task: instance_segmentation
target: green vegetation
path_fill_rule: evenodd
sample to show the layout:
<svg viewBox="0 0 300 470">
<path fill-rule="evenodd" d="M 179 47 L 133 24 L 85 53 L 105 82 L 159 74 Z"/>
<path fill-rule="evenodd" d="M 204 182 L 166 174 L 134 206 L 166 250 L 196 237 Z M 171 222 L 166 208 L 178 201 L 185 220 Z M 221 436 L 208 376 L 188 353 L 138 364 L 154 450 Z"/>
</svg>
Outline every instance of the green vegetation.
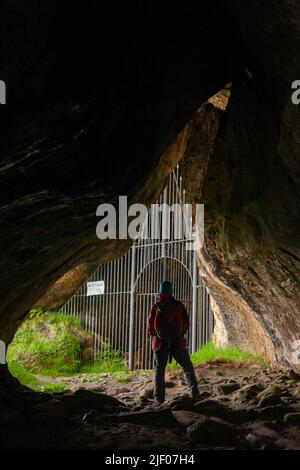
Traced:
<svg viewBox="0 0 300 470">
<path fill-rule="evenodd" d="M 113 350 L 109 343 L 105 341 L 102 352 L 97 353 L 95 363 L 90 363 L 93 356 L 92 344 L 94 338 L 82 328 L 79 321 L 74 317 L 57 312 L 46 313 L 39 309 L 31 310 L 29 316 L 20 327 L 8 349 L 7 356 L 7 363 L 12 374 L 23 384 L 37 391 L 59 392 L 65 390 L 66 382 L 52 383 L 46 381 L 42 384 L 35 375 L 52 378 L 72 376 L 82 374 L 92 374 L 81 377 L 81 381 L 98 381 L 99 374 L 106 373 L 124 373 L 118 377 L 118 381 L 127 381 L 125 376 L 127 369 L 119 353 Z"/>
<path fill-rule="evenodd" d="M 130 373 L 124 374 L 125 373 L 119 374 L 120 373 L 116 374 L 115 375 L 114 377 L 116 382 L 121 383 L 127 383 L 131 381 L 132 379 L 132 375 Z"/>
<path fill-rule="evenodd" d="M 45 313 L 40 310 L 33 310 L 26 321 L 21 325 L 8 349 L 7 356 L 7 363 L 17 362 L 29 372 L 47 377 L 53 377 L 78 373 L 82 364 L 84 355 L 88 356 L 87 351 L 91 350 L 92 336 L 83 330 L 78 320 L 70 316 L 59 313 Z"/>
<path fill-rule="evenodd" d="M 191 359 L 194 364 L 199 364 L 205 362 L 218 361 L 227 362 L 244 362 L 258 364 L 265 368 L 266 362 L 261 356 L 252 354 L 246 351 L 243 351 L 238 348 L 230 347 L 222 349 L 218 349 L 211 343 L 207 343 L 198 351 L 191 355 Z M 174 368 L 178 367 L 174 359 L 171 364 L 168 365 L 168 368 Z"/>
<path fill-rule="evenodd" d="M 77 376 L 76 377 L 78 383 L 101 383 L 102 381 L 101 375 L 100 377 L 99 374 L 92 374 L 84 373 Z"/>
<path fill-rule="evenodd" d="M 11 374 L 17 378 L 21 383 L 36 391 L 55 392 L 61 392 L 68 388 L 67 376 L 77 376 L 78 383 L 91 382 L 101 383 L 103 374 L 110 374 L 115 381 L 121 383 L 129 383 L 133 378 L 133 374 L 148 375 L 150 371 L 141 371 L 129 372 L 119 352 L 113 350 L 108 340 L 103 345 L 103 349 L 96 354 L 95 362 L 91 362 L 93 355 L 92 345 L 93 341 L 92 335 L 86 332 L 81 326 L 79 321 L 71 316 L 55 312 L 48 313 L 41 310 L 33 310 L 17 332 L 7 352 L 7 361 Z M 195 353 L 191 355 L 191 359 L 194 364 L 200 364 L 204 362 L 235 362 L 260 364 L 263 368 L 267 365 L 264 358 L 236 348 L 217 349 L 212 343 L 208 343 Z M 62 377 L 62 381 L 50 381 L 50 377 Z M 174 360 L 167 368 L 178 368 Z"/>
<path fill-rule="evenodd" d="M 48 382 L 42 383 L 32 374 L 18 363 L 13 361 L 8 364 L 8 367 L 12 375 L 19 380 L 19 382 L 35 391 L 40 392 L 48 392 L 52 393 L 59 392 L 63 392 L 66 386 L 66 382 L 52 383 Z"/>
<path fill-rule="evenodd" d="M 127 369 L 118 351 L 113 350 L 109 342 L 103 342 L 103 350 L 98 352 L 96 356 L 94 364 L 88 364 L 81 367 L 80 372 L 90 374 L 94 373 L 97 374 L 105 373 L 126 372 Z"/>
</svg>

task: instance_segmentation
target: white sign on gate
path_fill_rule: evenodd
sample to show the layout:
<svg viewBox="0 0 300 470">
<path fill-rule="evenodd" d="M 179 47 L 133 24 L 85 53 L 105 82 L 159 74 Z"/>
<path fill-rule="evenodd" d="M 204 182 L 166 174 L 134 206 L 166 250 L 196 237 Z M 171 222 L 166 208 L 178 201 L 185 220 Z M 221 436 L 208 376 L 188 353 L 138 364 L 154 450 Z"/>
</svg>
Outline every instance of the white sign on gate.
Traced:
<svg viewBox="0 0 300 470">
<path fill-rule="evenodd" d="M 87 296 L 97 295 L 101 295 L 104 294 L 104 290 L 105 284 L 104 286 L 104 281 L 98 281 L 94 282 L 87 282 Z"/>
<path fill-rule="evenodd" d="M 5 345 L 4 341 L 0 340 L 0 364 L 2 365 L 6 364 L 6 343 Z"/>
</svg>

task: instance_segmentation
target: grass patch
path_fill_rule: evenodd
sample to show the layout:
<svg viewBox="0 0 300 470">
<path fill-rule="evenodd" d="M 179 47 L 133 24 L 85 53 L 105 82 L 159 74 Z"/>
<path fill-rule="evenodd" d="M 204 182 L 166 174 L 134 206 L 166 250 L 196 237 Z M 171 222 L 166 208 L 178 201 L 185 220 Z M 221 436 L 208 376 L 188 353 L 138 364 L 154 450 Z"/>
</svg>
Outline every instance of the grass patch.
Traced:
<svg viewBox="0 0 300 470">
<path fill-rule="evenodd" d="M 67 388 L 68 383 L 62 381 L 58 383 L 47 383 L 39 384 L 38 389 L 37 387 L 36 391 L 52 393 L 60 393 L 64 392 Z"/>
<path fill-rule="evenodd" d="M 78 382 L 81 383 L 101 383 L 102 379 L 100 378 L 98 374 L 80 374 L 77 379 Z"/>
<path fill-rule="evenodd" d="M 102 344 L 102 351 L 97 353 L 95 362 L 91 363 L 94 353 L 92 347 L 94 338 L 82 328 L 79 321 L 72 316 L 56 312 L 43 312 L 40 308 L 31 311 L 28 317 L 18 330 L 7 351 L 7 362 L 12 374 L 23 384 L 36 390 L 55 391 L 62 391 L 66 384 L 62 382 L 41 384 L 33 375 L 39 375 L 45 377 L 67 377 L 82 374 L 91 374 L 94 381 L 99 374 L 127 372 L 127 368 L 119 353 L 113 350 L 108 341 Z"/>
<path fill-rule="evenodd" d="M 63 314 L 54 312 L 48 313 L 37 309 L 32 311 L 28 317 L 18 330 L 13 340 L 8 349 L 7 356 L 7 363 L 17 362 L 31 373 L 38 374 L 47 377 L 52 377 L 72 375 L 79 372 L 82 362 L 83 355 L 91 348 L 92 342 L 92 336 L 83 330 L 78 320 L 73 317 Z"/>
<path fill-rule="evenodd" d="M 8 368 L 12 376 L 13 376 L 22 384 L 32 389 L 36 389 L 34 388 L 39 385 L 39 381 L 27 370 L 20 364 L 14 361 L 8 363 Z"/>
<path fill-rule="evenodd" d="M 62 392 L 68 387 L 68 383 L 62 379 L 60 382 L 40 381 L 34 376 L 54 378 L 75 376 L 85 374 L 79 380 L 83 382 L 99 382 L 99 375 L 106 373 L 123 373 L 117 377 L 120 382 L 130 381 L 126 377 L 127 369 L 119 353 L 113 350 L 108 341 L 103 344 L 103 350 L 97 354 L 95 363 L 90 363 L 93 356 L 93 337 L 82 328 L 79 321 L 72 316 L 56 312 L 43 312 L 40 308 L 32 311 L 28 317 L 18 330 L 7 351 L 7 363 L 11 373 L 15 377 L 24 385 L 36 391 L 53 392 Z"/>
<path fill-rule="evenodd" d="M 101 374 L 108 373 L 123 372 L 127 372 L 127 369 L 124 363 L 118 361 L 114 362 L 110 362 L 102 361 L 100 362 L 96 362 L 92 364 L 88 364 L 84 365 L 80 368 L 80 374 Z"/>
<path fill-rule="evenodd" d="M 133 377 L 129 374 L 115 374 L 115 376 L 114 378 L 116 382 L 121 383 L 126 383 L 131 382 L 132 378 Z"/>
<path fill-rule="evenodd" d="M 20 364 L 16 362 L 9 362 L 8 367 L 10 372 L 20 383 L 37 392 L 47 392 L 54 393 L 63 392 L 66 388 L 66 382 L 52 383 L 43 383 L 39 382 L 37 378 Z"/>
<path fill-rule="evenodd" d="M 190 355 L 192 361 L 194 365 L 200 364 L 206 362 L 221 361 L 226 362 L 248 362 L 248 363 L 261 365 L 264 368 L 267 364 L 265 359 L 258 355 L 252 354 L 246 351 L 243 351 L 238 348 L 234 347 L 230 347 L 222 349 L 217 349 L 211 342 L 206 344 L 198 351 Z M 167 366 L 170 369 L 178 367 L 174 359 L 172 363 Z"/>
<path fill-rule="evenodd" d="M 128 370 L 118 351 L 113 350 L 109 342 L 105 342 L 102 344 L 103 350 L 98 352 L 95 359 L 95 363 L 85 365 L 80 368 L 80 373 L 95 374 L 125 372 Z"/>
</svg>

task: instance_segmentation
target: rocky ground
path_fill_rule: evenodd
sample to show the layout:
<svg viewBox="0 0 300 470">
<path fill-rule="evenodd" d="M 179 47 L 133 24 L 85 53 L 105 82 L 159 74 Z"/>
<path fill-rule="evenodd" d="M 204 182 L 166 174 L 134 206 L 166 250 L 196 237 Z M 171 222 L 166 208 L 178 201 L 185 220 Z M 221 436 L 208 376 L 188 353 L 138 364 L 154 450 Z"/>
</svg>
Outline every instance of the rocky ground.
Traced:
<svg viewBox="0 0 300 470">
<path fill-rule="evenodd" d="M 260 366 L 237 363 L 209 363 L 196 367 L 201 399 L 195 401 L 187 396 L 181 371 L 173 370 L 167 373 L 167 391 L 165 405 L 156 405 L 152 399 L 153 384 L 151 374 L 133 374 L 129 382 L 121 383 L 108 374 L 94 381 L 83 377 L 69 379 L 69 387 L 75 390 L 59 394 L 37 393 L 18 387 L 12 392 L 7 384 L 0 389 L 0 405 L 1 447 L 13 449 L 23 448 L 116 449 L 215 449 L 300 449 L 300 374 L 294 370 L 276 367 L 263 370 Z"/>
</svg>

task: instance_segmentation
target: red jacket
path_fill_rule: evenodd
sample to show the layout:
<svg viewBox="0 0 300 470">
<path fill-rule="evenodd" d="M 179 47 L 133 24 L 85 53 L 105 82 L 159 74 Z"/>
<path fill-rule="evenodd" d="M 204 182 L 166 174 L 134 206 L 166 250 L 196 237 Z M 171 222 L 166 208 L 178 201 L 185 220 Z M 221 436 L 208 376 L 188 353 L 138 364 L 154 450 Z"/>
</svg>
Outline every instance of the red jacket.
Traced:
<svg viewBox="0 0 300 470">
<path fill-rule="evenodd" d="M 150 312 L 148 319 L 148 331 L 152 338 L 152 349 L 154 352 L 160 350 L 162 344 L 162 340 L 156 335 L 156 331 L 155 327 L 157 318 L 158 310 L 157 303 L 155 303 Z M 186 310 L 182 302 L 178 301 L 167 293 L 163 293 L 165 294 L 160 294 L 157 298 L 157 302 L 162 301 L 168 301 L 170 300 L 174 302 L 176 311 L 180 312 L 181 317 L 182 321 L 182 326 L 184 334 L 188 331 L 189 327 L 189 318 L 187 314 Z M 187 345 L 184 335 L 177 340 L 176 346 L 181 349 L 185 349 Z"/>
</svg>

